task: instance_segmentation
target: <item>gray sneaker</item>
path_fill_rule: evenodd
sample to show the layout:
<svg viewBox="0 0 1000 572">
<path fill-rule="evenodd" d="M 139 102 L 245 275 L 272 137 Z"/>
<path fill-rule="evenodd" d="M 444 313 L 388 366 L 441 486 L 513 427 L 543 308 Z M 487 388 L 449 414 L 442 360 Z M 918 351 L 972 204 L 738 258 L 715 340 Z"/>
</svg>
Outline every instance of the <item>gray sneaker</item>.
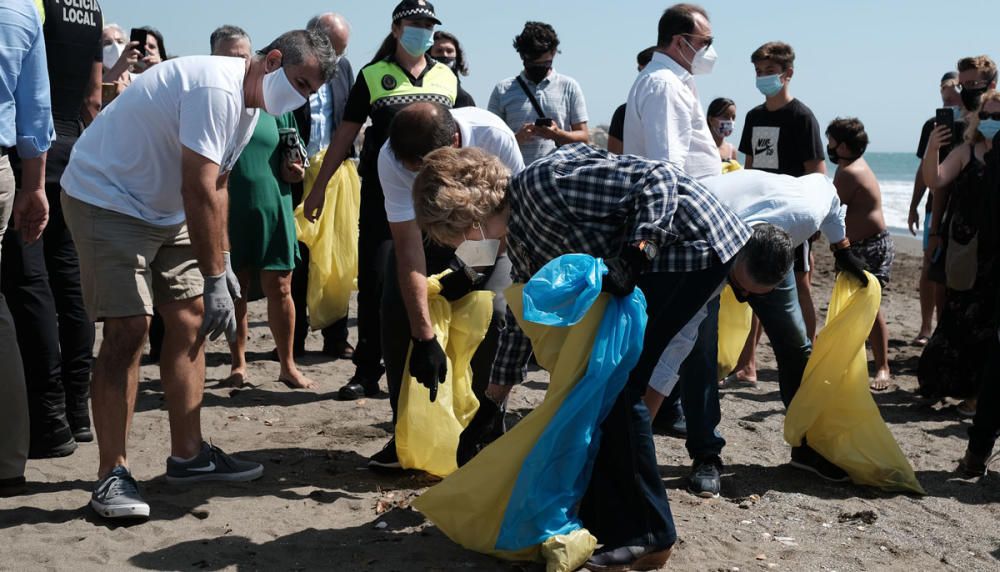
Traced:
<svg viewBox="0 0 1000 572">
<path fill-rule="evenodd" d="M 101 516 L 111 519 L 125 518 L 134 519 L 143 519 L 149 517 L 149 506 L 140 495 L 138 485 L 127 468 L 118 465 L 108 475 L 99 481 L 92 494 L 90 505 Z"/>
<path fill-rule="evenodd" d="M 263 472 L 263 466 L 258 463 L 240 460 L 228 455 L 217 447 L 203 441 L 201 452 L 192 460 L 184 462 L 168 457 L 166 477 L 167 483 L 178 484 L 205 481 L 250 481 L 261 477 Z"/>
</svg>

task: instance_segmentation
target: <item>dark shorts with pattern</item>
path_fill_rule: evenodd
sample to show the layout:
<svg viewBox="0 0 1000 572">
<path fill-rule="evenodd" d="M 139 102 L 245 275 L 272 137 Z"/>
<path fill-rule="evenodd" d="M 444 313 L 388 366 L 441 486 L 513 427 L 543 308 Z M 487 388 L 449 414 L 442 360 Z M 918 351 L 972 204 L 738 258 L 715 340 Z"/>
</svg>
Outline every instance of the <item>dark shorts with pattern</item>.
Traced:
<svg viewBox="0 0 1000 572">
<path fill-rule="evenodd" d="M 887 229 L 877 234 L 857 243 L 853 243 L 849 249 L 865 261 L 868 271 L 874 275 L 879 281 L 883 289 L 890 279 L 891 267 L 895 257 L 895 246 Z"/>
</svg>

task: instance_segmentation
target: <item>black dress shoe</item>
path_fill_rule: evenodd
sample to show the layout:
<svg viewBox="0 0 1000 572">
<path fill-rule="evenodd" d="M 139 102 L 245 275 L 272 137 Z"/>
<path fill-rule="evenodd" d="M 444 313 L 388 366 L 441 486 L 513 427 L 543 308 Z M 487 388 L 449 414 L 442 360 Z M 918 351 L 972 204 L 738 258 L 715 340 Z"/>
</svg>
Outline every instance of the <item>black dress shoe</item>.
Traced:
<svg viewBox="0 0 1000 572">
<path fill-rule="evenodd" d="M 672 546 L 666 547 L 647 546 L 643 547 L 633 546 L 614 548 L 603 548 L 592 556 L 584 567 L 592 572 L 617 572 L 658 570 L 664 567 L 672 552 Z"/>
<path fill-rule="evenodd" d="M 45 423 L 37 422 L 30 427 L 30 438 L 28 459 L 39 459 L 65 457 L 73 453 L 78 447 L 66 417 L 62 416 L 61 418 L 49 420 Z"/>
<path fill-rule="evenodd" d="M 94 435 L 89 425 L 84 427 L 80 427 L 73 429 L 73 435 L 75 442 L 79 443 L 90 442 L 94 441 Z"/>
<path fill-rule="evenodd" d="M 377 395 L 381 392 L 378 383 L 379 377 L 371 378 L 357 374 L 355 374 L 348 383 L 339 389 L 338 394 L 338 399 L 342 401 L 351 401 L 360 399 L 364 397 L 372 397 Z"/>
<path fill-rule="evenodd" d="M 655 433 L 680 438 L 687 438 L 686 418 L 678 403 L 678 407 L 671 407 L 666 409 L 662 409 L 654 419 L 652 425 Z"/>
</svg>

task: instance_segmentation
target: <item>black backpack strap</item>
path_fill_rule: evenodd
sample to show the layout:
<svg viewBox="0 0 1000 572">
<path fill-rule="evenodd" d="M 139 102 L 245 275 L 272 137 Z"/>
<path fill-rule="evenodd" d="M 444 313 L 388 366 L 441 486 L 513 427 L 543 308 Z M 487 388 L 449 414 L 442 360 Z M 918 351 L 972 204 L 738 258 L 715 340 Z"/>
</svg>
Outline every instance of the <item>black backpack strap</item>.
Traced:
<svg viewBox="0 0 1000 572">
<path fill-rule="evenodd" d="M 519 75 L 516 79 L 521 88 L 527 96 L 536 113 L 540 119 L 545 119 L 546 116 L 535 96 L 520 76 Z"/>
</svg>

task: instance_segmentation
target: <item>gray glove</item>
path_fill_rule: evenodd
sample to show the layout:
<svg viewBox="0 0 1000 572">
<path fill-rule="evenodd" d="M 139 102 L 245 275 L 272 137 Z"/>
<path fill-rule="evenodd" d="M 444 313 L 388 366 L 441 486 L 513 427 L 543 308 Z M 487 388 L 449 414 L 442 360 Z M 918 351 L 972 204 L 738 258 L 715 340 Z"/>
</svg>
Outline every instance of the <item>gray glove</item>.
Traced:
<svg viewBox="0 0 1000 572">
<path fill-rule="evenodd" d="M 200 336 L 207 336 L 211 340 L 215 340 L 224 332 L 228 341 L 233 342 L 236 337 L 236 322 L 234 302 L 232 292 L 228 285 L 227 272 L 216 276 L 204 276 L 204 289 L 203 293 L 204 311 L 203 322 L 199 331 Z M 237 294 L 239 293 L 237 283 Z"/>
<path fill-rule="evenodd" d="M 241 299 L 241 290 L 238 278 L 232 268 L 230 252 L 223 251 L 223 255 L 225 268 L 227 286 L 231 295 L 233 300 Z"/>
</svg>

